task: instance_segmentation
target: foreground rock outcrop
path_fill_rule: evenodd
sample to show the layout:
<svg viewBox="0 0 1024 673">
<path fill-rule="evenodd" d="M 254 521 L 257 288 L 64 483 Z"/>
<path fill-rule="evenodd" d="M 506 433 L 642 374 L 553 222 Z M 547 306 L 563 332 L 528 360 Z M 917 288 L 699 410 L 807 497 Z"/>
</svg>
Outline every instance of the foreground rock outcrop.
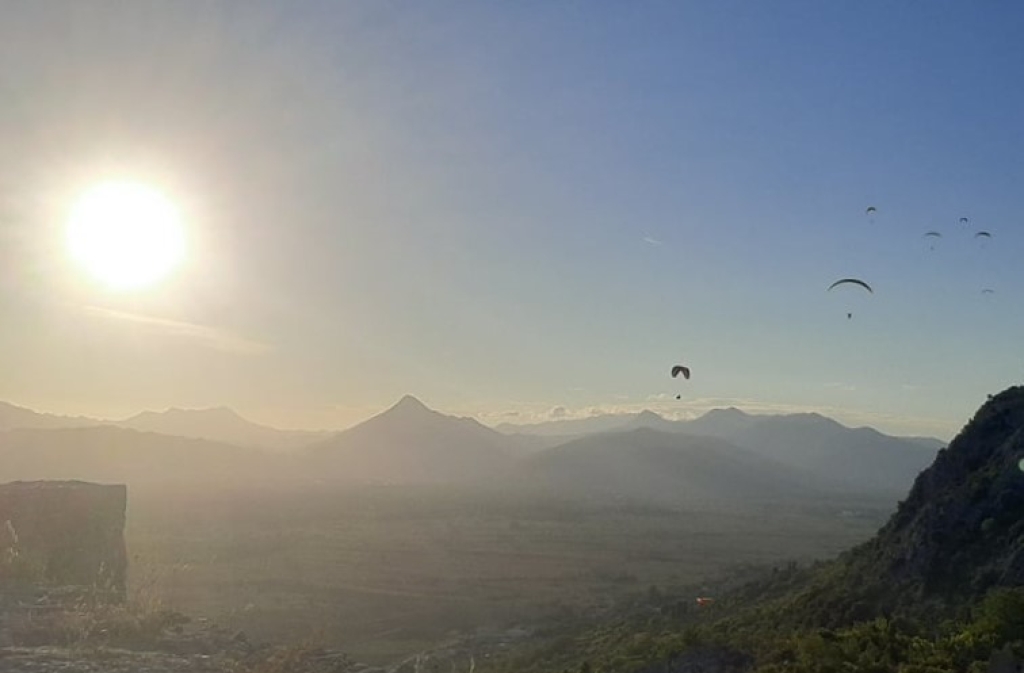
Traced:
<svg viewBox="0 0 1024 673">
<path fill-rule="evenodd" d="M 253 643 L 241 632 L 232 632 L 203 619 L 195 619 L 151 605 L 137 605 L 126 598 L 127 553 L 124 535 L 127 493 L 125 486 L 111 486 L 73 481 L 13 482 L 0 485 L 0 671 L 33 673 L 239 673 L 263 671 L 287 671 L 291 673 L 360 673 L 368 669 L 351 661 L 344 653 L 306 645 L 287 647 Z"/>
<path fill-rule="evenodd" d="M 929 621 L 956 617 L 959 610 L 975 604 L 993 588 L 1024 585 L 1024 387 L 1017 386 L 990 397 L 947 448 L 939 452 L 933 464 L 919 475 L 904 502 L 877 535 L 820 572 L 794 605 L 804 623 L 842 626 L 884 615 L 909 615 Z"/>
<path fill-rule="evenodd" d="M 0 484 L 0 588 L 28 584 L 50 586 L 90 586 L 121 597 L 126 592 L 127 556 L 124 534 L 127 497 L 125 485 L 103 485 L 73 481 L 40 481 Z"/>
</svg>

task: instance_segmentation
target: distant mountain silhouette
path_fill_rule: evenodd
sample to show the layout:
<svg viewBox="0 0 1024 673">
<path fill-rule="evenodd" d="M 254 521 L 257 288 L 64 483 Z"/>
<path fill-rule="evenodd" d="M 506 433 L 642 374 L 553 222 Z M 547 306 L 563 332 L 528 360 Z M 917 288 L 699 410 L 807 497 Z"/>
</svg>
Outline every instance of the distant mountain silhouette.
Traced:
<svg viewBox="0 0 1024 673">
<path fill-rule="evenodd" d="M 298 474 L 295 464 L 286 458 L 267 455 L 254 450 L 208 441 L 163 435 L 107 426 L 89 428 L 21 429 L 0 432 L 0 481 L 48 479 L 76 479 L 85 481 L 127 483 L 130 487 L 142 485 L 202 485 L 222 487 L 228 484 L 251 485 L 255 482 L 280 481 Z"/>
<path fill-rule="evenodd" d="M 678 432 L 682 430 L 686 427 L 684 423 L 669 420 L 650 410 L 645 410 L 628 419 L 621 427 L 623 429 L 629 429 L 644 428 L 669 432 Z"/>
<path fill-rule="evenodd" d="M 121 427 L 176 436 L 204 439 L 247 447 L 278 451 L 287 451 L 307 446 L 326 437 L 330 433 L 295 430 L 283 430 L 260 425 L 247 420 L 231 409 L 224 407 L 204 409 L 172 409 L 162 412 L 147 411 L 115 424 Z"/>
<path fill-rule="evenodd" d="M 534 487 L 565 494 L 611 496 L 650 503 L 677 505 L 723 504 L 770 500 L 789 500 L 818 494 L 804 484 L 794 471 L 720 439 L 660 431 L 647 428 L 604 433 L 578 439 L 531 456 L 519 468 L 519 478 Z"/>
<path fill-rule="evenodd" d="M 83 417 L 70 417 L 38 412 L 4 402 L 0 402 L 0 431 L 21 428 L 58 428 L 89 427 L 103 424 L 101 420 Z"/>
<path fill-rule="evenodd" d="M 430 409 L 414 397 L 407 395 L 386 411 L 308 448 L 307 453 L 323 477 L 363 482 L 396 483 L 449 483 L 470 482 L 489 477 L 507 468 L 522 448 L 516 440 L 484 426 L 473 419 L 448 416 Z"/>
<path fill-rule="evenodd" d="M 1024 475 L 1019 464 L 1024 454 L 1024 387 L 1013 387 L 991 398 L 948 446 L 915 481 L 908 496 L 876 536 L 818 572 L 792 604 L 795 616 L 808 623 L 846 624 L 885 613 L 909 613 L 931 621 L 951 617 L 959 607 L 971 605 L 993 587 L 1024 585 Z"/>
<path fill-rule="evenodd" d="M 599 417 L 601 426 L 610 425 L 615 429 L 652 428 L 660 431 L 712 437 L 724 440 L 779 464 L 787 465 L 805 475 L 808 485 L 839 491 L 897 497 L 930 462 L 943 443 L 931 438 L 903 438 L 886 435 L 870 428 L 850 428 L 819 414 L 755 415 L 731 408 L 711 410 L 697 419 L 686 421 L 671 421 L 647 409 L 641 413 Z M 597 426 L 574 421 L 565 421 L 529 426 L 499 426 L 503 428 L 512 427 L 547 436 L 554 430 L 580 429 Z"/>
<path fill-rule="evenodd" d="M 566 439 L 585 435 L 622 429 L 632 420 L 639 415 L 631 412 L 630 414 L 603 414 L 580 419 L 559 419 L 534 423 L 519 424 L 507 423 L 500 424 L 495 427 L 497 431 L 507 434 L 535 435 L 553 437 L 560 437 Z"/>
<path fill-rule="evenodd" d="M 687 431 L 695 428 L 702 432 L 725 439 L 765 457 L 802 470 L 822 484 L 830 483 L 837 488 L 853 492 L 870 492 L 897 496 L 905 492 L 914 479 L 934 458 L 935 450 L 920 440 L 909 440 L 883 434 L 871 428 L 850 428 L 822 415 L 809 413 L 774 416 L 755 416 L 731 409 L 712 412 L 688 424 Z"/>
<path fill-rule="evenodd" d="M 719 437 L 734 437 L 746 430 L 759 420 L 767 417 L 746 413 L 734 407 L 722 409 L 714 409 L 709 411 L 702 416 L 686 423 L 687 431 L 696 434 L 701 434 Z"/>
</svg>

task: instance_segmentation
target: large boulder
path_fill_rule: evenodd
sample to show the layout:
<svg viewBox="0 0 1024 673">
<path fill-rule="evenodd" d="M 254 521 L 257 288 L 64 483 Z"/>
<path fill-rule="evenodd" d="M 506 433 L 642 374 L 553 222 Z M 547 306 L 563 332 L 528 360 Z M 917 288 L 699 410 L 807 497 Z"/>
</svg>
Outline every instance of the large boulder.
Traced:
<svg viewBox="0 0 1024 673">
<path fill-rule="evenodd" d="M 0 587 L 21 584 L 53 586 L 88 586 L 123 596 L 126 590 L 127 556 L 124 534 L 127 496 L 125 485 L 104 485 L 74 481 L 37 481 L 0 484 Z"/>
</svg>

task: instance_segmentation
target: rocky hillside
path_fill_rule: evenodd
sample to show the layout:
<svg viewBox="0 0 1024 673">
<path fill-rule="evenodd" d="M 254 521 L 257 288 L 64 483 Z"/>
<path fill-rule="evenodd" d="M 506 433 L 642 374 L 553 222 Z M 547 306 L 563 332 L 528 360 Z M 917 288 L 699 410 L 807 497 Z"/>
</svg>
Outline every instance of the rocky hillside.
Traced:
<svg viewBox="0 0 1024 673">
<path fill-rule="evenodd" d="M 918 478 L 897 511 L 873 539 L 844 555 L 836 563 L 822 569 L 795 602 L 796 613 L 807 623 L 846 624 L 884 614 L 912 614 L 917 617 L 951 617 L 960 608 L 974 603 L 993 587 L 1024 585 L 1024 472 L 1019 465 L 1024 457 L 1024 387 L 1013 387 L 989 399 L 953 441 Z"/>
</svg>

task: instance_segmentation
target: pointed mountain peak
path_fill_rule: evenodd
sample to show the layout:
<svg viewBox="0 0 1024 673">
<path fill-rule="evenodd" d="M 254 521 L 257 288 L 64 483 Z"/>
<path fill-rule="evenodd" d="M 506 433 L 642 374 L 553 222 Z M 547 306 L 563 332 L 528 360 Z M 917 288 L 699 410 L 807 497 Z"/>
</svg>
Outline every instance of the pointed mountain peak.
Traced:
<svg viewBox="0 0 1024 673">
<path fill-rule="evenodd" d="M 411 414 L 434 414 L 438 413 L 429 408 L 417 398 L 411 395 L 404 395 L 400 400 L 384 413 L 400 413 L 404 415 Z"/>
<path fill-rule="evenodd" d="M 665 420 L 661 415 L 648 409 L 645 409 L 637 414 L 634 420 L 641 421 L 653 421 L 655 422 Z"/>
</svg>

